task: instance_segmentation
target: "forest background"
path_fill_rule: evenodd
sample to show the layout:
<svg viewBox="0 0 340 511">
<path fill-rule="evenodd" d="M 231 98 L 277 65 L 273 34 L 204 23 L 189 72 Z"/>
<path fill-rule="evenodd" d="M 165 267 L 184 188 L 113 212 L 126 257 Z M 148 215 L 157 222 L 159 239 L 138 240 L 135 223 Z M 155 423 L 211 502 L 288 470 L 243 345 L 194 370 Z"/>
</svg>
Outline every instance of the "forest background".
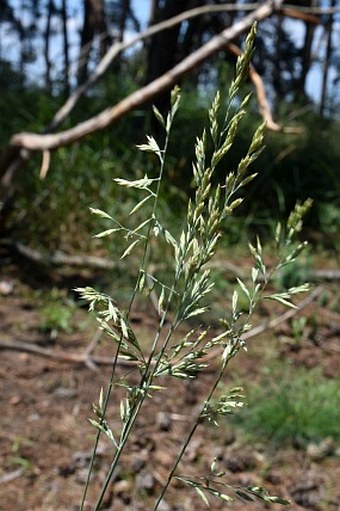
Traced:
<svg viewBox="0 0 340 511">
<path fill-rule="evenodd" d="M 88 235 L 93 232 L 92 221 L 86 213 L 89 206 L 98 207 L 120 216 L 124 207 L 116 198 L 112 180 L 117 175 L 140 177 L 153 166 L 152 160 L 142 163 L 133 145 L 142 141 L 145 133 L 157 129 L 150 117 L 151 104 L 155 103 L 163 113 L 168 107 L 168 92 L 154 81 L 197 52 L 216 35 L 240 22 L 267 3 L 271 13 L 259 25 L 252 70 L 246 87 L 253 92 L 251 110 L 230 160 L 230 168 L 244 149 L 261 112 L 267 121 L 267 149 L 253 170 L 261 173 L 249 190 L 248 200 L 239 214 L 247 217 L 247 224 L 260 226 L 266 231 L 273 219 L 285 215 L 297 199 L 314 198 L 316 203 L 308 221 L 316 237 L 334 235 L 339 228 L 339 91 L 340 5 L 338 1 L 301 1 L 294 4 L 264 2 L 256 4 L 211 2 L 199 0 L 134 2 L 130 0 L 40 1 L 1 1 L 0 12 L 0 94 L 2 159 L 0 163 L 1 183 L 1 220 L 3 232 L 12 232 L 22 241 L 52 249 L 88 251 Z M 217 89 L 227 90 L 244 34 L 243 28 L 226 44 L 178 77 L 184 96 L 183 107 L 170 150 L 172 164 L 168 172 L 168 203 L 180 207 L 190 188 L 193 138 L 204 121 L 204 113 Z M 117 105 L 140 88 L 142 97 L 112 118 L 102 131 L 98 113 Z M 57 134 L 94 117 L 93 131 L 83 140 Z M 181 14 L 183 21 L 150 37 L 139 37 L 142 30 Z M 57 132 L 52 147 L 46 138 L 30 145 L 30 135 Z M 244 233 L 236 218 L 230 228 L 230 242 L 238 241 Z M 57 111 L 70 96 L 77 99 L 58 117 Z M 116 51 L 116 58 L 106 62 L 105 72 L 97 65 L 111 54 Z M 151 96 L 143 93 L 143 87 L 154 82 L 155 86 Z M 123 50 L 131 38 L 136 38 L 136 44 Z"/>
</svg>

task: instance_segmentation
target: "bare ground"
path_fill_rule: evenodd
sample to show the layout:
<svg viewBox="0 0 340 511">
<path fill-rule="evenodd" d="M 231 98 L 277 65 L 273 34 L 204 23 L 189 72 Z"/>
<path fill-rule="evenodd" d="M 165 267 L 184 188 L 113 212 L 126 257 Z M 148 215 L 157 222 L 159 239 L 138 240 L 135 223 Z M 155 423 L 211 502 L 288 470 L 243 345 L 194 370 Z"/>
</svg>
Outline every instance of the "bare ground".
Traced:
<svg viewBox="0 0 340 511">
<path fill-rule="evenodd" d="M 110 368 L 104 366 L 93 372 L 83 364 L 67 363 L 2 349 L 0 368 L 0 404 L 1 408 L 0 449 L 1 456 L 0 479 L 0 511 L 69 511 L 78 510 L 93 443 L 94 431 L 87 418 L 92 416 L 92 403 L 97 401 L 100 387 L 108 380 Z M 288 510 L 336 511 L 340 509 L 340 466 L 334 450 L 316 461 L 303 449 L 279 446 L 271 449 L 265 442 L 252 444 L 239 432 L 224 424 L 218 429 L 201 424 L 179 470 L 183 474 L 204 474 L 215 456 L 231 485 L 265 486 L 271 493 L 291 500 Z M 103 510 L 149 510 L 166 478 L 167 472 L 197 410 L 197 403 L 206 393 L 214 374 L 214 361 L 198 380 L 188 383 L 172 380 L 165 382 L 169 390 L 165 393 L 159 393 L 146 403 L 144 412 L 132 437 L 128 452 L 112 479 Z M 31 270 L 5 260 L 0 270 L 0 281 L 6 284 L 0 296 L 0 342 L 24 342 L 56 350 L 80 354 L 88 345 L 92 327 L 76 328 L 71 334 L 59 333 L 54 340 L 49 333 L 41 331 L 41 321 L 35 288 L 41 288 L 40 301 L 51 285 L 42 274 L 32 276 Z M 290 325 L 282 325 L 273 334 L 251 341 L 248 352 L 234 361 L 238 379 L 256 380 L 263 353 L 271 342 L 272 349 L 278 349 L 283 358 L 290 358 L 294 364 L 310 368 L 321 365 L 324 375 L 332 379 L 337 373 L 339 365 L 339 314 L 319 304 L 312 304 L 303 314 L 318 317 L 315 329 L 308 331 L 305 339 L 297 346 L 293 340 Z M 162 511 L 186 511 L 207 509 L 195 492 L 176 481 L 170 488 L 161 507 Z M 86 509 L 92 509 L 98 490 L 103 482 L 112 452 L 110 444 L 103 440 L 99 443 L 99 453 Z M 266 510 L 265 503 L 248 504 L 237 500 L 232 504 L 211 500 L 211 509 Z M 134 312 L 134 327 L 147 337 L 152 323 L 150 311 Z M 85 310 L 77 310 L 72 321 L 74 325 L 83 325 L 87 317 Z M 334 304 L 337 294 L 336 285 L 328 285 L 326 289 Z M 111 346 L 105 343 L 99 350 L 101 354 L 112 355 Z M 108 410 L 114 425 L 116 406 L 114 402 Z M 132 370 L 121 367 L 121 375 Z M 60 284 L 56 276 L 53 285 Z M 66 287 L 72 287 L 68 281 Z"/>
</svg>

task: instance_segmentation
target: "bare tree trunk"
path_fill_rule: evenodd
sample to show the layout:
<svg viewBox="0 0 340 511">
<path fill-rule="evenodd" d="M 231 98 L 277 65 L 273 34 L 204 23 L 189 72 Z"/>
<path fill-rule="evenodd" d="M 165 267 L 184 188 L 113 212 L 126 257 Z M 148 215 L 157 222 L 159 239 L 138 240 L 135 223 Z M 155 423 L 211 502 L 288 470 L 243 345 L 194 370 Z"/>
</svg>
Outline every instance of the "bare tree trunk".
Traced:
<svg viewBox="0 0 340 511">
<path fill-rule="evenodd" d="M 128 17 L 130 9 L 130 0 L 121 0 L 120 7 L 121 10 L 119 19 L 118 34 L 118 38 L 119 42 L 123 41 L 126 27 L 126 24 Z"/>
<path fill-rule="evenodd" d="M 81 34 L 81 47 L 78 68 L 78 85 L 86 81 L 88 74 L 88 68 L 89 60 L 94 41 L 95 35 L 99 34 L 99 41 L 100 53 L 101 59 L 105 54 L 108 47 L 108 35 L 105 16 L 104 5 L 104 0 L 84 0 L 84 19 L 83 28 Z"/>
<path fill-rule="evenodd" d="M 307 97 L 306 90 L 306 81 L 307 77 L 312 61 L 312 48 L 315 32 L 315 24 L 311 23 L 308 19 L 304 22 L 305 30 L 304 41 L 301 54 L 301 70 L 300 75 L 296 82 L 296 86 L 295 97 L 298 101 Z M 315 9 L 317 0 L 310 0 L 310 7 Z"/>
<path fill-rule="evenodd" d="M 301 73 L 298 86 L 298 95 L 301 97 L 306 95 L 306 91 L 305 89 L 307 76 L 310 68 L 311 62 L 311 57 L 312 47 L 315 31 L 315 27 L 307 22 L 305 27 L 306 31 L 304 41 L 303 51 L 302 56 L 302 60 Z"/>
<path fill-rule="evenodd" d="M 156 22 L 155 21 L 156 17 L 156 13 L 159 7 L 159 0 L 151 0 L 149 17 L 148 24 L 149 28 L 152 24 L 153 26 Z"/>
<path fill-rule="evenodd" d="M 329 70 L 330 65 L 331 61 L 332 51 L 332 44 L 333 22 L 333 16 L 332 12 L 329 16 L 325 29 L 327 32 L 327 36 L 326 51 L 324 63 L 323 68 L 323 76 L 321 93 L 320 108 L 320 115 L 322 118 L 325 114 L 326 105 L 327 97 L 327 90 Z M 336 0 L 331 0 L 331 8 L 333 9 L 336 4 Z"/>
<path fill-rule="evenodd" d="M 281 53 L 282 49 L 283 27 L 282 28 L 283 18 L 281 14 L 277 14 L 276 24 L 276 28 L 275 53 L 273 67 L 273 85 L 275 93 L 275 104 L 276 108 L 283 96 L 282 87 L 281 63 L 282 61 Z"/>
<path fill-rule="evenodd" d="M 69 56 L 69 45 L 67 25 L 67 0 L 62 0 L 61 9 L 62 28 L 63 36 L 63 44 L 64 66 L 63 78 L 64 86 L 63 85 L 65 97 L 68 97 L 70 93 L 69 74 L 70 67 Z"/>
<path fill-rule="evenodd" d="M 54 9 L 53 0 L 49 0 L 47 6 L 46 27 L 44 33 L 44 53 L 45 65 L 46 69 L 45 70 L 45 85 L 46 89 L 50 94 L 52 89 L 51 74 L 51 67 L 50 54 L 49 56 L 50 51 L 50 47 L 51 25 L 51 21 Z"/>
<path fill-rule="evenodd" d="M 176 61 L 176 55 L 177 43 L 181 25 L 168 29 L 154 36 L 150 43 L 148 48 L 147 65 L 147 70 L 146 83 L 150 83 L 173 67 Z M 179 2 L 176 0 L 166 0 L 163 8 L 157 10 L 154 21 L 159 22 L 168 19 L 186 10 L 189 6 L 191 0 L 183 0 Z M 166 92 L 158 96 L 156 104 L 160 111 L 164 112 L 168 109 L 169 93 Z"/>
</svg>

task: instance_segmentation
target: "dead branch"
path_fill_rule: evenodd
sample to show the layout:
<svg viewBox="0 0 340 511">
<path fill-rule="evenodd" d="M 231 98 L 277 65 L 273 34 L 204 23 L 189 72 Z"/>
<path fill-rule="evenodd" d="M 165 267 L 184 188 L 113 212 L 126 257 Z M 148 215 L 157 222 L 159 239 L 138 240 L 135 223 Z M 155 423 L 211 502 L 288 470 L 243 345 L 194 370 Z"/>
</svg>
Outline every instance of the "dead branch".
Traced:
<svg viewBox="0 0 340 511">
<path fill-rule="evenodd" d="M 49 169 L 50 163 L 51 158 L 50 151 L 46 150 L 44 151 L 43 152 L 42 163 L 40 171 L 40 179 L 45 179 L 46 176 Z"/>
<path fill-rule="evenodd" d="M 110 357 L 98 356 L 90 354 L 86 351 L 80 354 L 76 353 L 70 353 L 63 351 L 58 351 L 39 347 L 30 343 L 16 341 L 14 342 L 0 341 L 0 350 L 16 351 L 28 353 L 34 355 L 52 359 L 67 363 L 83 364 L 93 370 L 98 365 L 112 365 L 114 358 Z M 267 331 L 275 328 L 300 312 L 313 302 L 322 291 L 322 287 L 317 287 L 311 294 L 297 305 L 297 309 L 291 310 L 272 320 L 253 328 L 241 336 L 245 340 L 249 340 Z M 118 358 L 118 365 L 125 367 L 135 367 L 137 362 Z M 216 358 L 220 352 L 220 347 L 212 350 L 209 354 L 201 360 L 206 361 Z"/>
<path fill-rule="evenodd" d="M 57 127 L 67 115 L 90 84 L 95 82 L 104 73 L 115 56 L 129 45 L 135 44 L 136 41 L 150 36 L 158 31 L 163 30 L 190 17 L 204 13 L 205 9 L 193 10 L 176 17 L 150 28 L 144 33 L 129 41 L 125 47 L 123 42 L 113 46 L 98 66 L 87 82 L 77 90 L 57 113 L 43 135 L 31 133 L 18 133 L 11 138 L 8 148 L 0 162 L 0 174 L 4 173 L 1 180 L 0 211 L 0 219 L 3 226 L 5 225 L 6 217 L 11 205 L 15 190 L 14 179 L 24 165 L 31 157 L 33 151 L 43 151 L 44 155 L 41 176 L 47 173 L 50 156 L 48 152 L 59 147 L 71 144 L 95 132 L 103 129 L 115 122 L 132 110 L 152 99 L 161 92 L 172 87 L 181 78 L 208 58 L 220 50 L 233 39 L 248 29 L 255 20 L 261 20 L 271 15 L 275 10 L 279 10 L 284 0 L 268 0 L 263 4 L 254 4 L 242 5 L 243 11 L 256 6 L 255 10 L 232 26 L 227 28 L 162 76 L 129 96 L 116 105 L 108 108 L 97 115 L 65 131 L 55 134 L 47 133 Z M 230 5 L 218 6 L 223 10 L 232 10 Z M 267 106 L 263 104 L 259 107 L 265 112 L 269 112 Z M 268 122 L 269 127 L 276 124 Z M 211 13 L 211 6 L 204 6 L 209 9 Z"/>
<path fill-rule="evenodd" d="M 292 9 L 292 10 L 301 12 L 309 14 L 320 15 L 335 14 L 340 12 L 340 7 L 319 7 L 313 6 L 307 7 L 290 4 L 285 4 L 285 8 Z"/>
<path fill-rule="evenodd" d="M 260 6 L 258 2 L 241 5 L 229 4 L 203 6 L 191 9 L 161 22 L 151 26 L 146 30 L 139 34 L 130 38 L 124 42 L 117 42 L 112 45 L 91 74 L 85 83 L 79 86 L 66 101 L 56 114 L 47 128 L 46 132 L 52 131 L 60 125 L 66 118 L 89 87 L 98 81 L 106 72 L 114 60 L 119 54 L 135 45 L 139 42 L 150 38 L 158 33 L 173 27 L 183 22 L 198 16 L 220 12 L 230 12 L 240 10 L 244 12 L 254 10 Z"/>
<path fill-rule="evenodd" d="M 242 335 L 242 339 L 247 340 L 255 337 L 268 330 L 274 329 L 280 325 L 284 323 L 299 313 L 304 309 L 310 305 L 321 293 L 323 289 L 320 285 L 314 289 L 312 293 L 309 295 L 302 301 L 298 304 L 296 309 L 290 309 L 283 314 L 269 321 L 255 327 Z"/>
<path fill-rule="evenodd" d="M 51 150 L 74 143 L 95 132 L 105 128 L 132 110 L 151 100 L 159 93 L 172 87 L 186 74 L 223 48 L 236 37 L 251 27 L 254 21 L 263 19 L 271 15 L 274 10 L 274 2 L 269 0 L 253 12 L 215 36 L 207 43 L 184 59 L 170 70 L 152 82 L 133 93 L 116 105 L 108 108 L 97 115 L 71 128 L 55 134 L 48 134 L 42 135 L 24 132 L 16 134 L 10 139 L 10 146 L 24 148 L 30 151 L 36 151 Z M 276 9 L 283 1 L 279 0 L 275 4 Z"/>
<path fill-rule="evenodd" d="M 97 270 L 126 269 L 126 265 L 124 261 L 119 260 L 114 262 L 111 259 L 102 257 L 85 255 L 71 255 L 61 252 L 56 252 L 52 254 L 33 249 L 21 243 L 8 240 L 1 240 L 0 245 L 10 248 L 22 256 L 37 264 L 47 266 L 67 266 L 71 267 L 93 269 Z M 334 269 L 315 269 L 307 274 L 309 282 L 328 281 L 336 281 L 340 280 L 340 270 Z M 209 267 L 230 273 L 234 278 L 238 277 L 244 280 L 250 279 L 250 272 L 240 270 L 238 266 L 229 262 L 214 261 L 209 264 Z M 157 311 L 158 306 L 155 301 L 153 305 Z M 160 266 L 153 270 L 160 270 Z"/>
<path fill-rule="evenodd" d="M 118 267 L 119 262 L 112 263 L 114 262 L 107 258 L 103 258 L 95 256 L 81 255 L 69 255 L 62 252 L 57 252 L 53 254 L 45 253 L 31 248 L 18 242 L 15 243 L 7 240 L 2 240 L 1 244 L 10 248 L 31 261 L 45 266 L 68 266 L 82 268 L 91 268 L 101 270 L 110 270 Z M 126 266 L 120 263 L 120 267 L 124 267 Z"/>
<path fill-rule="evenodd" d="M 291 18 L 300 20 L 310 24 L 316 25 L 320 24 L 320 20 L 318 16 L 312 15 L 309 10 L 309 12 L 300 10 L 295 7 L 291 6 L 289 7 L 287 6 L 280 9 L 280 14 L 281 14 L 287 17 L 291 17 Z"/>
<path fill-rule="evenodd" d="M 47 127 L 46 132 L 54 131 L 66 118 L 89 87 L 98 81 L 106 72 L 114 60 L 119 54 L 135 45 L 139 42 L 147 39 L 158 33 L 173 27 L 187 20 L 206 14 L 211 14 L 220 12 L 247 11 L 252 11 L 258 8 L 260 4 L 256 2 L 246 4 L 238 5 L 227 3 L 228 4 L 202 6 L 188 10 L 178 15 L 151 26 L 148 29 L 124 42 L 117 42 L 112 45 L 106 54 L 101 60 L 89 77 L 86 82 L 78 87 L 67 100 L 55 115 L 51 122 Z M 291 7 L 279 10 L 282 14 L 304 20 L 304 21 L 315 24 L 320 23 L 319 17 L 311 16 L 308 20 L 308 12 Z"/>
<path fill-rule="evenodd" d="M 81 364 L 88 365 L 89 357 L 86 353 L 80 354 L 54 350 L 40 347 L 36 345 L 29 343 L 17 341 L 13 342 L 4 341 L 0 341 L 0 350 L 5 350 L 23 352 L 42 357 L 60 361 L 61 362 Z M 114 357 L 107 357 L 91 355 L 90 360 L 97 365 L 112 365 Z M 129 367 L 137 365 L 134 362 L 128 361 L 123 359 L 119 359 L 119 365 Z"/>
</svg>

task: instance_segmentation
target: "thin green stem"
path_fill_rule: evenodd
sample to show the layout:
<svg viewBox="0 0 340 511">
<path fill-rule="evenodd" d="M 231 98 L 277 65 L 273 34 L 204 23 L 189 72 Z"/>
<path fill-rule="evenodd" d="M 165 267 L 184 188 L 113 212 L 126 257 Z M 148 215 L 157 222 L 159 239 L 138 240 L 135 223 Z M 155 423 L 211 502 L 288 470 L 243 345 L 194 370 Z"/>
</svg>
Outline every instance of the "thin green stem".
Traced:
<svg viewBox="0 0 340 511">
<path fill-rule="evenodd" d="M 149 243 L 153 226 L 154 226 L 156 218 L 156 212 L 158 204 L 162 179 L 164 173 L 166 152 L 168 148 L 171 124 L 166 134 L 164 146 L 160 160 L 161 162 L 152 213 L 151 217 L 153 221 L 149 223 L 145 239 L 141 263 L 135 286 L 131 297 L 127 313 L 127 318 L 129 318 L 138 290 L 141 276 L 146 267 L 146 262 L 148 257 Z M 102 488 L 97 500 L 95 511 L 99 510 L 114 470 L 125 446 L 147 393 L 143 393 L 141 397 L 131 412 L 127 425 L 124 428 L 124 434 L 121 440 L 118 448 L 112 461 Z M 121 335 L 116 352 L 109 384 L 105 397 L 102 416 L 105 417 L 107 407 L 112 391 L 114 383 L 115 371 L 117 364 L 120 348 L 123 338 Z M 99 429 L 95 440 L 93 456 L 91 458 L 90 467 L 85 489 L 87 491 L 90 478 L 101 432 Z M 80 511 L 83 511 L 83 507 L 87 493 L 83 496 L 82 505 Z M 164 324 L 167 315 L 163 315 L 162 327 Z M 141 381 L 140 388 L 143 388 L 144 381 Z M 147 363 L 151 362 L 150 356 Z"/>
<path fill-rule="evenodd" d="M 86 481 L 83 493 L 80 507 L 80 511 L 83 511 L 90 482 L 98 446 L 99 441 L 102 431 L 98 428 L 96 435 L 93 448 Z M 113 362 L 112 367 L 111 373 L 103 404 L 103 408 L 101 412 L 100 422 L 98 423 L 102 424 L 108 404 L 114 383 L 115 372 L 117 364 L 118 359 L 119 347 L 122 340 L 122 335 L 121 339 L 118 345 Z"/>
<path fill-rule="evenodd" d="M 192 438 L 195 433 L 200 421 L 202 415 L 205 408 L 212 398 L 212 397 L 224 374 L 229 361 L 234 355 L 234 352 L 236 348 L 236 344 L 234 348 L 227 359 L 223 361 L 219 374 L 211 388 L 206 400 L 205 400 L 203 405 L 193 424 L 193 425 L 179 453 L 171 470 L 168 475 L 167 480 L 154 506 L 153 511 L 157 511 L 160 504 L 171 483 L 180 462 L 183 457 L 190 442 Z"/>
</svg>

